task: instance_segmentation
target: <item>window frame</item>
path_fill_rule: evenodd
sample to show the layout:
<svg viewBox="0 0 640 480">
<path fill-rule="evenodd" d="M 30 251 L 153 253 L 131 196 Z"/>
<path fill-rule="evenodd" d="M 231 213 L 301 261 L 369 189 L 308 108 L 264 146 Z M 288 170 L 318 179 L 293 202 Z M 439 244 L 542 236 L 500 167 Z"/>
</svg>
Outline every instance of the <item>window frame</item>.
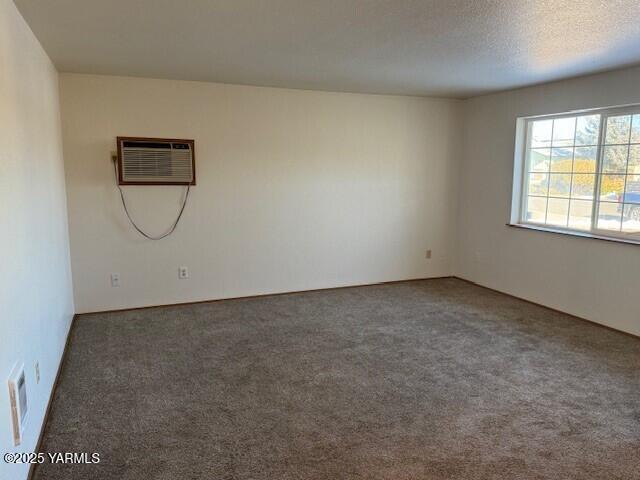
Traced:
<svg viewBox="0 0 640 480">
<path fill-rule="evenodd" d="M 625 115 L 640 115 L 640 104 L 629 104 L 620 106 L 584 109 L 565 112 L 521 117 L 517 118 L 516 129 L 511 216 L 510 221 L 507 225 L 540 231 L 626 243 L 640 245 L 640 232 L 628 232 L 598 229 L 598 218 L 601 205 L 600 195 L 603 172 L 603 162 L 607 121 L 609 117 Z M 528 179 L 529 173 L 527 161 L 527 156 L 533 122 L 541 120 L 555 120 L 564 118 L 579 117 L 586 115 L 600 115 L 597 145 L 593 145 L 596 149 L 595 181 L 591 217 L 591 228 L 587 230 L 530 221 L 524 219 L 528 194 Z M 621 223 L 624 218 L 626 183 L 625 177 L 625 188 L 621 204 Z M 627 169 L 625 176 L 629 175 L 628 171 L 629 151 L 627 157 Z M 630 124 L 630 137 L 633 130 L 633 124 Z M 547 192 L 546 200 L 552 199 Z M 572 148 L 576 148 L 574 135 L 574 143 Z M 554 138 L 552 129 L 551 138 Z M 548 148 L 553 148 L 551 143 Z M 625 145 L 631 146 L 630 142 Z"/>
</svg>

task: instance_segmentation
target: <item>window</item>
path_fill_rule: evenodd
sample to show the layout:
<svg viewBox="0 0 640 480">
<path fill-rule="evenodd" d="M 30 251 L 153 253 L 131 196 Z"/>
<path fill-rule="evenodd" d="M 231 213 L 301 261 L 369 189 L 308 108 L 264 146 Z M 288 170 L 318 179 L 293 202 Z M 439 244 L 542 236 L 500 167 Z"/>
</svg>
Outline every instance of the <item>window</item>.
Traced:
<svg viewBox="0 0 640 480">
<path fill-rule="evenodd" d="M 516 184 L 514 191 L 514 212 L 512 222 L 519 224 L 601 237 L 610 237 L 640 242 L 640 106 L 587 111 L 578 113 L 520 119 L 517 157 Z"/>
</svg>

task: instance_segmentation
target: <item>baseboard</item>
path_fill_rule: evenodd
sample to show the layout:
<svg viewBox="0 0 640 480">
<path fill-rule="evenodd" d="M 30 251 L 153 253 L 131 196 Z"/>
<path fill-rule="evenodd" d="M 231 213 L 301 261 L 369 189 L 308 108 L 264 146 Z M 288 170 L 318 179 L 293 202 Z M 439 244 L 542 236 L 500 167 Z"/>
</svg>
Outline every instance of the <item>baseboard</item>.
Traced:
<svg viewBox="0 0 640 480">
<path fill-rule="evenodd" d="M 548 310 L 566 315 L 583 322 L 587 322 L 591 324 L 602 328 L 629 336 L 630 336 L 636 339 L 640 339 L 640 335 L 628 332 L 588 319 L 542 304 L 499 290 L 495 289 L 461 277 L 456 275 L 452 276 L 452 277 L 481 288 L 505 295 Z"/>
<path fill-rule="evenodd" d="M 123 308 L 84 312 L 77 315 L 85 315 L 142 310 L 156 308 L 178 306 L 193 305 L 232 300 L 242 300 L 246 299 L 268 297 L 295 294 L 335 290 L 353 288 L 401 283 L 407 282 L 433 280 L 449 278 L 454 278 L 451 274 L 446 276 L 426 277 L 413 278 L 397 280 L 360 284 L 321 288 L 270 293 L 233 297 L 228 297 L 167 304 L 150 305 L 138 307 Z"/>
<path fill-rule="evenodd" d="M 61 356 L 55 378 L 52 386 L 44 416 L 35 449 L 36 454 L 40 451 L 45 431 L 53 401 L 57 389 L 63 366 L 69 347 L 73 329 L 76 323 L 77 314 L 74 314 L 69 327 L 65 341 L 65 345 Z M 31 464 L 29 470 L 27 477 L 27 480 L 32 480 L 38 464 Z"/>
</svg>

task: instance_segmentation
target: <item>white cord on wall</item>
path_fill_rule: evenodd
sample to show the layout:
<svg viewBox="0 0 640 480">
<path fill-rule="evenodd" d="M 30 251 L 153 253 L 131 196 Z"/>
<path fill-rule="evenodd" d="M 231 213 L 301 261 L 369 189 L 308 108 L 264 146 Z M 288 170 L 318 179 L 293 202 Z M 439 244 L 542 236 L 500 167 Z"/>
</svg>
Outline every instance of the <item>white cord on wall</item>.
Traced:
<svg viewBox="0 0 640 480">
<path fill-rule="evenodd" d="M 168 231 L 160 236 L 152 236 L 143 231 L 135 222 L 132 218 L 128 209 L 123 190 L 118 181 L 117 157 L 112 155 L 112 162 L 113 160 L 115 179 L 116 185 L 119 191 L 124 211 L 131 224 L 139 234 L 150 240 L 156 241 L 167 237 L 174 232 L 181 218 L 186 206 L 190 191 L 190 185 L 187 186 L 182 205 L 180 209 L 177 217 Z"/>
</svg>

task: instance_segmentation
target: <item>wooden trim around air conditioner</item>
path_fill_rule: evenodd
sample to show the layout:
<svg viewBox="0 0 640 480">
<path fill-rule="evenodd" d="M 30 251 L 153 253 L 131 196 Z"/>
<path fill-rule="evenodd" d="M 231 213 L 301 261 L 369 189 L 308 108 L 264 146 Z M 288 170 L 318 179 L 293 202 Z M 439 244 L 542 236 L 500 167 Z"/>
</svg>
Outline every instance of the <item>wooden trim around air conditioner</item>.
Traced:
<svg viewBox="0 0 640 480">
<path fill-rule="evenodd" d="M 193 139 L 173 139 L 165 138 L 143 137 L 125 137 L 117 136 L 117 155 L 118 181 L 119 185 L 196 185 L 195 152 L 195 143 Z M 121 144 L 124 141 L 140 141 L 178 143 L 186 143 L 191 146 L 192 160 L 192 168 L 193 178 L 191 182 L 151 182 L 125 181 L 123 178 L 122 153 Z"/>
</svg>

